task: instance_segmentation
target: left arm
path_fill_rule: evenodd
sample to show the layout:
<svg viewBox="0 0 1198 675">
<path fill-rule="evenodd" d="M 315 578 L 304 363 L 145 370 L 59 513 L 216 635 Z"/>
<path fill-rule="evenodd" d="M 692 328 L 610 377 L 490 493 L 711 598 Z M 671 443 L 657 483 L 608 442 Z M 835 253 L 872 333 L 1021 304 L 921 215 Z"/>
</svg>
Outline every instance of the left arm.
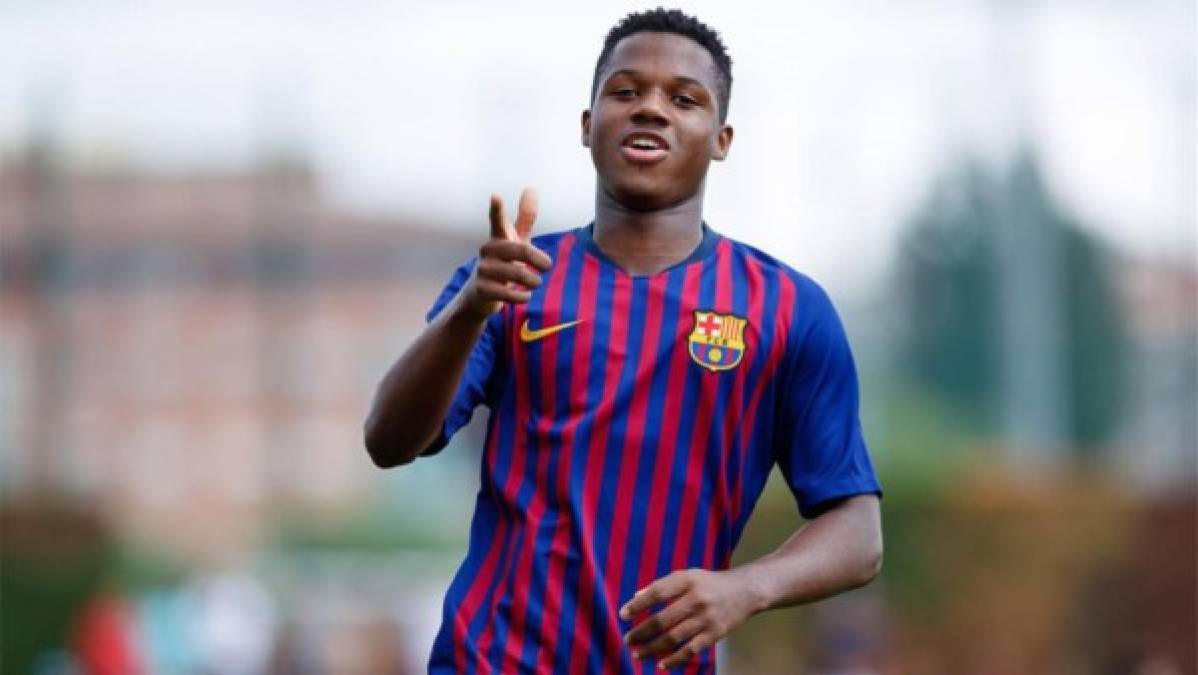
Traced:
<svg viewBox="0 0 1198 675">
<path fill-rule="evenodd" d="M 620 609 L 620 617 L 628 621 L 653 605 L 668 602 L 667 607 L 636 624 L 625 636 L 635 658 L 651 658 L 668 655 L 660 664 L 663 669 L 681 665 L 716 642 L 753 615 L 764 610 L 812 602 L 867 584 L 880 573 L 882 555 L 879 499 L 868 493 L 840 501 L 791 535 L 776 551 L 751 562 L 721 572 L 695 568 L 676 571 L 643 588 Z"/>
</svg>

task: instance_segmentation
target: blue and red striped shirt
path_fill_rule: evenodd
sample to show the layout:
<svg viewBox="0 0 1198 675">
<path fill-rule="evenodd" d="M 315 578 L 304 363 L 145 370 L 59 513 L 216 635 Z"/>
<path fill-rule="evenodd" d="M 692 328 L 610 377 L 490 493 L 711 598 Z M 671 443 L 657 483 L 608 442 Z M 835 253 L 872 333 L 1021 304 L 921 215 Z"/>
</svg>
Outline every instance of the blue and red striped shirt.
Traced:
<svg viewBox="0 0 1198 675">
<path fill-rule="evenodd" d="M 857 378 L 848 343 L 831 301 L 817 283 L 758 250 L 719 235 L 704 225 L 703 241 L 689 258 L 653 276 L 631 276 L 606 257 L 593 241 L 590 227 L 536 237 L 533 242 L 555 261 L 527 304 L 508 305 L 491 317 L 472 354 L 432 452 L 441 449 L 481 403 L 491 410 L 467 555 L 448 591 L 428 670 L 433 673 L 651 673 L 654 662 L 634 662 L 621 637 L 631 626 L 616 611 L 640 588 L 678 568 L 725 569 L 773 465 L 779 465 L 803 515 L 810 518 L 833 499 L 880 491 L 859 425 Z M 474 261 L 459 268 L 428 314 L 430 321 L 465 284 Z M 714 652 L 710 648 L 679 673 L 714 673 Z"/>
</svg>

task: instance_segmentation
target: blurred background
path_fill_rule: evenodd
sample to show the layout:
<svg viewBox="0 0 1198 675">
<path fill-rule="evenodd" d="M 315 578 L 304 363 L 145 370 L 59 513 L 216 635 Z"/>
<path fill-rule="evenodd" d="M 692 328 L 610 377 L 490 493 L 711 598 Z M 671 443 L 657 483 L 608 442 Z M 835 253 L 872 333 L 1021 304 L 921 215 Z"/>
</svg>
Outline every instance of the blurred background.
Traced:
<svg viewBox="0 0 1198 675">
<path fill-rule="evenodd" d="M 603 34 L 635 4 L 330 2 L 238 3 L 14 2 L 0 5 L 0 662 L 3 673 L 331 674 L 421 673 L 438 623 L 442 595 L 463 555 L 478 475 L 482 414 L 444 453 L 389 472 L 374 468 L 361 445 L 361 425 L 379 379 L 414 335 L 437 291 L 485 237 L 487 195 L 537 185 L 542 196 L 541 233 L 588 223 L 595 177 L 578 132 Z M 688 3 L 685 8 L 721 31 L 734 59 L 732 155 L 710 171 L 706 217 L 718 231 L 766 249 L 822 282 L 843 313 L 862 378 L 864 426 L 883 482 L 887 562 L 877 583 L 829 602 L 756 616 L 721 645 L 722 672 L 837 674 L 1195 674 L 1198 310 L 1195 201 L 1196 7 L 1187 1 L 845 1 L 834 3 Z M 792 499 L 775 474 L 738 549 L 738 562 L 774 549 L 800 522 Z"/>
</svg>

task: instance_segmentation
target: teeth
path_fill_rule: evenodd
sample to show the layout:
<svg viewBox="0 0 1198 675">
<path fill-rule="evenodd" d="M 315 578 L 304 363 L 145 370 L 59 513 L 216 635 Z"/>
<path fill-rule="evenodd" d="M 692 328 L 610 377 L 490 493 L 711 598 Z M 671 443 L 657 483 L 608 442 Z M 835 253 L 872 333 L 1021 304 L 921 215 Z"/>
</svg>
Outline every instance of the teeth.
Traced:
<svg viewBox="0 0 1198 675">
<path fill-rule="evenodd" d="M 658 145 L 654 142 L 649 140 L 639 139 L 635 139 L 632 144 L 635 147 L 647 149 L 656 149 Z"/>
</svg>

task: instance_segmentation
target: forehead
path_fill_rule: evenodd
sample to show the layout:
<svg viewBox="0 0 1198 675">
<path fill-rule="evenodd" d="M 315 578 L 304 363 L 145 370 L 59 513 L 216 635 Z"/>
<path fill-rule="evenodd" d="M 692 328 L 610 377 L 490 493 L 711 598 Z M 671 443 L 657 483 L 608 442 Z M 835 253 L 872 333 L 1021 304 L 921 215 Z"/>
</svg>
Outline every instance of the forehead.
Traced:
<svg viewBox="0 0 1198 675">
<path fill-rule="evenodd" d="M 697 80 L 714 92 L 716 88 L 715 78 L 716 66 L 709 52 L 703 46 L 687 37 L 670 33 L 640 32 L 620 40 L 614 48 L 600 80 L 605 80 L 614 72 L 622 70 L 633 70 L 645 75 L 672 79 L 679 77 Z"/>
</svg>

